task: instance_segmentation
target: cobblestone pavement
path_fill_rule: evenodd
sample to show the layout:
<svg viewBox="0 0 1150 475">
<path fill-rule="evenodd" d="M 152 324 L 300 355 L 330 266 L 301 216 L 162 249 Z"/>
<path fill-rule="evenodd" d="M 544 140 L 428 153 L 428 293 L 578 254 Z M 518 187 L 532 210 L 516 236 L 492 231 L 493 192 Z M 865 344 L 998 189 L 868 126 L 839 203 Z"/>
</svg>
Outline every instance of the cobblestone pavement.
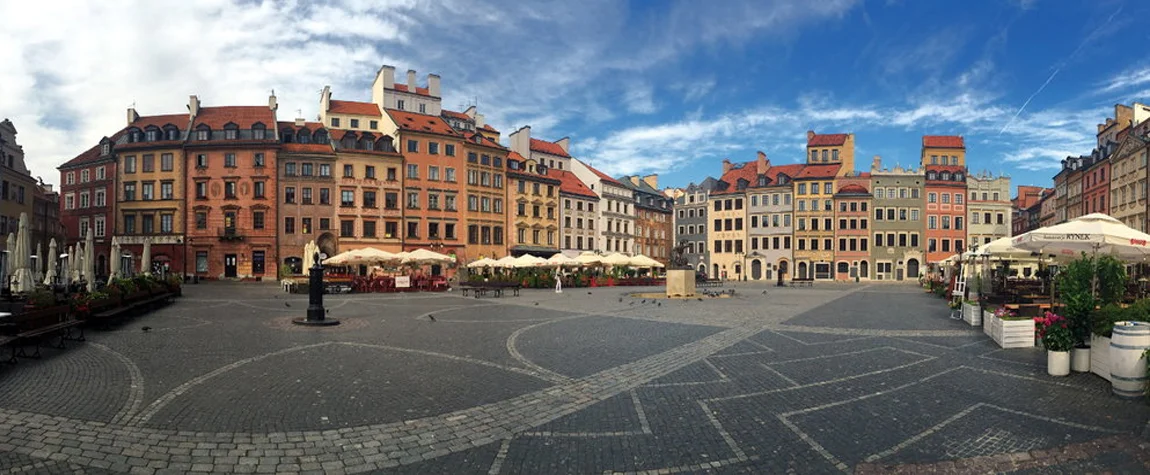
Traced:
<svg viewBox="0 0 1150 475">
<path fill-rule="evenodd" d="M 608 288 L 524 291 L 520 297 L 474 299 L 452 294 L 327 296 L 326 307 L 345 323 L 333 328 L 299 328 L 288 322 L 307 308 L 305 297 L 284 295 L 269 285 L 191 285 L 177 304 L 114 329 L 91 332 L 87 341 L 0 369 L 0 472 L 11 473 L 733 473 L 1144 472 L 1150 465 L 1150 446 L 1143 437 L 1150 410 L 1146 402 L 1117 400 L 1102 379 L 1084 373 L 1056 379 L 1045 375 L 1043 353 L 1036 349 L 1000 350 L 977 329 L 951 318 L 944 304 L 911 286 L 823 284 L 808 290 L 736 284 L 733 298 L 671 301 L 630 298 L 631 289 Z"/>
</svg>

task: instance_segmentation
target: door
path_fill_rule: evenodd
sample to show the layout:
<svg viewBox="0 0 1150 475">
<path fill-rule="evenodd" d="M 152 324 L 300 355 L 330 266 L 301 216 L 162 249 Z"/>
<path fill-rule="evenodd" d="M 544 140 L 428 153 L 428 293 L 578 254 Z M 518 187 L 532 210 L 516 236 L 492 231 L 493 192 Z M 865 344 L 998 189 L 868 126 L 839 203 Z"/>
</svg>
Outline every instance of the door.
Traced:
<svg viewBox="0 0 1150 475">
<path fill-rule="evenodd" d="M 253 251 L 252 256 L 252 275 L 263 275 L 265 272 L 265 251 Z"/>
<path fill-rule="evenodd" d="M 919 278 L 919 263 L 917 259 L 909 259 L 907 262 L 907 277 L 912 278 Z"/>
<path fill-rule="evenodd" d="M 797 277 L 800 279 L 806 279 L 808 272 L 808 264 L 805 262 L 800 262 L 797 267 Z"/>
<path fill-rule="evenodd" d="M 754 280 L 759 280 L 762 276 L 762 265 L 760 260 L 754 259 L 751 263 L 751 278 Z"/>
<path fill-rule="evenodd" d="M 237 258 L 235 254 L 226 254 L 224 261 L 224 276 L 227 278 L 233 278 L 237 277 Z"/>
</svg>

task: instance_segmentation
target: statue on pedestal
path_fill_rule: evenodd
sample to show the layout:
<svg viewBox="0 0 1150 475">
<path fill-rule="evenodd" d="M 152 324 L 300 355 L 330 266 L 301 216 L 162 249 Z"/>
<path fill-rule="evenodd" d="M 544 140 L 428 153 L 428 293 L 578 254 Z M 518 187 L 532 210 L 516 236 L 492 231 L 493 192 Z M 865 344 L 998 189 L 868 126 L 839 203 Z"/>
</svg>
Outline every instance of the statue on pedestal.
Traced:
<svg viewBox="0 0 1150 475">
<path fill-rule="evenodd" d="M 671 269 L 689 269 L 691 267 L 685 255 L 688 245 L 687 241 L 681 240 L 678 245 L 672 248 L 672 253 L 670 258 L 669 267 Z"/>
</svg>

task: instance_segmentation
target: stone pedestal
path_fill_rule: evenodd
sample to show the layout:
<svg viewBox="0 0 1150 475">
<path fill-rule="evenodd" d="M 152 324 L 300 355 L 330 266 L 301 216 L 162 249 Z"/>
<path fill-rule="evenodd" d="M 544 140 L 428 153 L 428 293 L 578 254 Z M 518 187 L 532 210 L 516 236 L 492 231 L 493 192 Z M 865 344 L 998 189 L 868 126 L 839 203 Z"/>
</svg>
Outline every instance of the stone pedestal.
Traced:
<svg viewBox="0 0 1150 475">
<path fill-rule="evenodd" d="M 695 271 L 691 269 L 671 269 L 666 271 L 666 292 L 668 297 L 688 297 L 696 295 Z"/>
</svg>

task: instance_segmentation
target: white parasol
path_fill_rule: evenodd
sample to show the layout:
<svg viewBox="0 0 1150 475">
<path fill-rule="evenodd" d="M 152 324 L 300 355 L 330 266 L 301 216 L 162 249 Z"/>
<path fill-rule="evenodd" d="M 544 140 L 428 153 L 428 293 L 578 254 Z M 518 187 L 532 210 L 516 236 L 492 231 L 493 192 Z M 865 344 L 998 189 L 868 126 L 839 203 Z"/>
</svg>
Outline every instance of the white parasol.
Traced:
<svg viewBox="0 0 1150 475">
<path fill-rule="evenodd" d="M 37 241 L 36 248 L 36 253 L 31 257 L 34 257 L 33 264 L 32 275 L 34 282 L 41 282 L 43 279 L 43 265 L 45 260 L 42 251 L 42 243 Z"/>
<path fill-rule="evenodd" d="M 497 261 L 486 257 L 483 258 L 468 264 L 467 267 L 470 268 L 497 267 L 495 265 Z"/>
<path fill-rule="evenodd" d="M 630 265 L 637 267 L 648 268 L 661 268 L 665 267 L 663 264 L 645 255 L 640 254 L 635 256 L 630 259 Z"/>
<path fill-rule="evenodd" d="M 43 282 L 47 285 L 53 285 L 57 274 L 56 269 L 56 264 L 58 260 L 57 247 L 56 239 L 52 238 L 49 243 L 48 254 L 41 258 L 47 262 L 47 268 Z"/>
<path fill-rule="evenodd" d="M 33 273 L 31 267 L 31 238 L 27 213 L 22 212 L 19 219 L 18 228 L 15 245 L 15 257 L 10 252 L 9 257 L 13 262 L 13 291 L 18 292 L 28 292 L 34 289 L 35 285 Z"/>
<path fill-rule="evenodd" d="M 84 278 L 86 279 L 87 291 L 91 292 L 95 290 L 94 272 L 95 268 L 94 255 L 94 236 L 90 227 L 86 232 L 84 255 Z"/>
<path fill-rule="evenodd" d="M 547 262 L 553 266 L 568 267 L 575 267 L 583 265 L 580 261 L 569 257 L 561 253 L 557 253 L 547 259 Z"/>
<path fill-rule="evenodd" d="M 493 266 L 501 268 L 510 268 L 514 267 L 514 265 L 516 258 L 509 255 L 499 259 L 494 262 Z"/>
<path fill-rule="evenodd" d="M 140 265 L 141 271 L 144 275 L 151 275 L 152 267 L 151 260 L 151 237 L 145 239 L 143 246 L 141 261 Z"/>
<path fill-rule="evenodd" d="M 314 264 L 315 243 L 314 240 L 309 242 L 304 245 L 302 264 L 303 266 L 302 268 L 305 274 L 307 273 L 307 269 L 310 269 Z"/>
<path fill-rule="evenodd" d="M 1094 213 L 1063 223 L 1022 234 L 1012 239 L 1012 244 L 1019 249 L 1059 255 L 1066 257 L 1076 257 L 1079 253 L 1087 252 L 1112 255 L 1127 261 L 1141 261 L 1150 256 L 1150 236 L 1127 226 L 1117 219 L 1101 213 Z"/>
<path fill-rule="evenodd" d="M 625 266 L 630 265 L 630 257 L 620 253 L 612 253 L 602 259 L 602 263 L 607 265 L 616 266 Z"/>
<path fill-rule="evenodd" d="M 110 261 L 109 284 L 115 279 L 119 278 L 121 273 L 121 260 L 120 256 L 121 252 L 121 246 L 118 237 L 113 237 L 111 241 L 111 257 Z"/>
<path fill-rule="evenodd" d="M 603 263 L 603 258 L 597 254 L 590 251 L 586 251 L 581 254 L 574 259 L 584 265 L 594 265 Z"/>
<path fill-rule="evenodd" d="M 513 267 L 518 268 L 540 267 L 547 264 L 547 260 L 534 256 L 525 254 L 514 259 Z"/>
<path fill-rule="evenodd" d="M 405 264 L 421 264 L 428 263 L 433 264 L 450 262 L 454 259 L 450 256 L 423 249 L 417 249 L 417 250 L 404 253 L 400 253 L 397 257 L 402 256 L 402 262 Z"/>
</svg>

